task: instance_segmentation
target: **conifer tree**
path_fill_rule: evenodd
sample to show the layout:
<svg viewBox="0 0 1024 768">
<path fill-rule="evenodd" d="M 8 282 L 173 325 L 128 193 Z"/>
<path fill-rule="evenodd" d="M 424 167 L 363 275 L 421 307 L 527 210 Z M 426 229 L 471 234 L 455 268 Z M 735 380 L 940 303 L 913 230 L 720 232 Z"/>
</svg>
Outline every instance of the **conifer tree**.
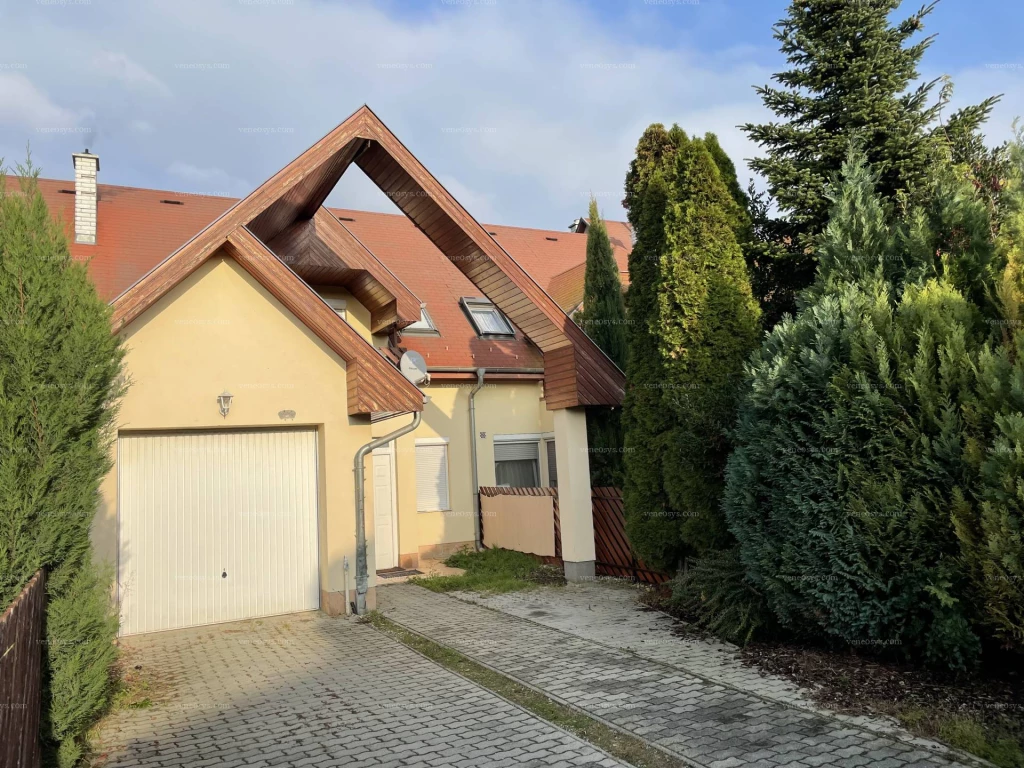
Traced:
<svg viewBox="0 0 1024 768">
<path fill-rule="evenodd" d="M 101 577 L 91 563 L 89 529 L 97 507 L 99 482 L 110 468 L 110 429 L 119 388 L 122 353 L 118 338 L 112 334 L 109 308 L 97 295 L 83 264 L 72 261 L 63 227 L 52 219 L 30 168 L 20 168 L 21 191 L 7 191 L 6 179 L 0 174 L 0 553 L 0 605 L 8 605 L 38 568 L 48 569 L 43 738 L 60 766 L 72 766 L 80 756 L 84 733 L 107 703 L 117 621 L 111 614 L 109 580 Z"/>
<path fill-rule="evenodd" d="M 577 321 L 590 337 L 620 368 L 624 368 L 626 358 L 625 309 L 621 283 L 617 264 L 604 221 L 600 217 L 595 198 L 591 198 L 587 231 L 586 259 L 583 308 L 577 315 Z"/>
<path fill-rule="evenodd" d="M 661 286 L 660 258 L 664 248 L 664 220 L 669 192 L 661 168 L 654 167 L 646 176 L 644 188 L 633 195 L 630 219 L 635 221 L 636 241 L 629 258 L 630 286 L 627 296 L 628 313 L 627 338 L 628 343 L 627 384 L 623 410 L 624 442 L 624 470 L 623 495 L 627 534 L 633 549 L 648 565 L 666 570 L 674 568 L 683 556 L 680 545 L 678 520 L 669 505 L 664 485 L 664 439 L 669 421 L 663 402 L 662 384 L 665 368 L 659 349 L 658 296 Z"/>
<path fill-rule="evenodd" d="M 939 168 L 925 205 L 903 216 L 875 191 L 875 180 L 863 156 L 853 154 L 845 166 L 843 181 L 831 189 L 832 216 L 819 244 L 816 283 L 802 295 L 799 315 L 780 321 L 750 361 L 750 377 L 735 435 L 738 446 L 729 460 L 724 508 L 749 580 L 785 628 L 923 657 L 930 664 L 961 670 L 974 666 L 980 653 L 979 631 L 972 623 L 974 598 L 961 566 L 949 506 L 972 496 L 977 482 L 971 456 L 984 441 L 984 419 L 974 385 L 977 356 L 991 332 L 991 306 L 975 302 L 993 260 L 985 204 L 963 178 Z"/>
<path fill-rule="evenodd" d="M 889 17 L 900 5 L 902 0 L 869 0 L 861 3 L 844 0 L 793 0 L 787 14 L 774 31 L 791 68 L 773 75 L 778 87 L 764 86 L 757 89 L 766 107 L 783 121 L 743 126 L 749 136 L 766 150 L 767 156 L 751 160 L 751 168 L 766 177 L 772 198 L 788 217 L 795 246 L 802 252 L 813 244 L 813 236 L 822 231 L 828 220 L 830 206 L 825 189 L 844 163 L 851 139 L 856 139 L 878 178 L 878 193 L 888 200 L 899 192 L 919 188 L 927 175 L 930 156 L 927 129 L 937 115 L 937 106 L 928 104 L 934 81 L 912 88 L 922 56 L 933 41 L 930 37 L 911 43 L 936 3 L 931 3 L 901 22 L 892 25 Z"/>
<path fill-rule="evenodd" d="M 756 344 L 758 309 L 752 298 L 738 238 L 749 226 L 734 166 L 712 134 L 691 141 L 678 126 L 667 131 L 656 123 L 644 132 L 626 180 L 626 203 L 636 236 L 630 267 L 627 383 L 624 497 L 628 532 L 635 551 L 649 564 L 668 570 L 678 567 L 686 556 L 722 544 L 728 537 L 717 510 L 727 449 L 725 434 L 735 417 L 735 393 L 740 382 L 743 359 Z"/>
<path fill-rule="evenodd" d="M 997 97 L 958 111 L 944 126 L 934 124 L 949 96 L 950 86 L 946 85 L 935 102 L 930 99 L 937 80 L 915 86 L 918 65 L 934 38 L 915 39 L 938 0 L 896 23 L 889 20 L 903 0 L 792 0 L 787 17 L 776 26 L 775 36 L 791 66 L 773 76 L 777 85 L 757 88 L 764 103 L 779 119 L 775 122 L 744 125 L 746 133 L 767 153 L 749 164 L 767 179 L 769 197 L 783 216 L 771 216 L 768 200 L 754 206 L 755 247 L 747 249 L 757 295 L 770 329 L 785 312 L 795 312 L 798 293 L 814 280 L 814 238 L 824 229 L 830 212 L 825 188 L 839 171 L 851 140 L 863 150 L 878 179 L 878 193 L 886 200 L 905 199 L 912 205 L 922 202 L 930 167 L 945 160 L 947 145 L 961 153 L 976 150 L 977 128 L 987 117 Z M 986 176 L 989 166 L 978 171 Z"/>
<path fill-rule="evenodd" d="M 665 486 L 672 506 L 680 515 L 679 535 L 682 551 L 689 556 L 728 545 L 729 537 L 719 510 L 725 464 L 729 451 L 728 431 L 733 426 L 745 359 L 757 344 L 759 333 L 759 309 L 752 295 L 745 262 L 735 232 L 739 209 L 703 139 L 694 139 L 678 150 L 670 204 L 665 221 L 666 248 L 661 260 L 661 283 L 658 294 L 659 349 L 664 362 L 663 395 L 672 422 L 665 439 Z"/>
<path fill-rule="evenodd" d="M 604 221 L 600 217 L 595 198 L 590 199 L 583 309 L 577 314 L 577 321 L 588 335 L 621 369 L 625 369 L 627 352 L 625 307 L 618 267 Z M 621 487 L 623 439 L 620 408 L 596 408 L 588 410 L 587 421 L 592 487 L 609 486 Z"/>
</svg>

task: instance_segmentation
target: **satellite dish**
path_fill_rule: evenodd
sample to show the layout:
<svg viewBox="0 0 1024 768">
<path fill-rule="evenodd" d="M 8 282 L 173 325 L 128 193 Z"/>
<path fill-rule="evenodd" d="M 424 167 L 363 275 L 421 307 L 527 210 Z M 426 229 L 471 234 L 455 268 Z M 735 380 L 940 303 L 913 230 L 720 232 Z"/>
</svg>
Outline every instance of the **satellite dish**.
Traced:
<svg viewBox="0 0 1024 768">
<path fill-rule="evenodd" d="M 399 366 L 402 373 L 411 383 L 418 387 L 429 382 L 429 375 L 427 369 L 426 361 L 421 354 L 415 351 L 409 350 L 404 353 L 400 360 Z"/>
</svg>

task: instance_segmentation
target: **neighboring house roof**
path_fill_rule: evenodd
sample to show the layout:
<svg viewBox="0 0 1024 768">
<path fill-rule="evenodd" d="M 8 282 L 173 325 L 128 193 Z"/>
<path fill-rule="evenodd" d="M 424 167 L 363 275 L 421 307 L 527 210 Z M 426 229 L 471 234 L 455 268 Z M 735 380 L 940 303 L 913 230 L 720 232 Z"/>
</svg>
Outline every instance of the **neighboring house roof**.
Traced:
<svg viewBox="0 0 1024 768">
<path fill-rule="evenodd" d="M 568 292 L 569 274 L 577 274 L 585 256 L 586 235 L 477 224 L 369 110 L 364 107 L 244 200 L 99 185 L 97 245 L 71 245 L 75 258 L 87 260 L 101 296 L 118 297 L 116 317 L 128 323 L 145 305 L 136 281 L 176 251 L 187 251 L 205 258 L 241 226 L 309 281 L 292 257 L 303 252 L 303 238 L 321 237 L 322 227 L 330 227 L 334 245 L 328 248 L 345 268 L 380 268 L 378 285 L 389 285 L 400 327 L 410 322 L 410 296 L 424 302 L 441 336 L 403 335 L 402 345 L 423 352 L 430 367 L 472 367 L 537 368 L 547 352 L 549 405 L 614 404 L 621 398 L 622 374 L 561 311 L 575 308 L 547 294 Z M 351 162 L 356 162 L 406 214 L 399 215 L 320 209 L 323 200 Z M 480 339 L 459 306 L 460 297 L 487 295 L 522 331 L 514 340 Z M 74 195 L 69 182 L 41 180 L 39 185 L 52 210 L 66 222 L 73 221 Z M 607 222 L 617 260 L 623 272 L 631 243 L 627 224 Z M 352 247 L 347 257 L 339 253 L 339 237 Z"/>
</svg>

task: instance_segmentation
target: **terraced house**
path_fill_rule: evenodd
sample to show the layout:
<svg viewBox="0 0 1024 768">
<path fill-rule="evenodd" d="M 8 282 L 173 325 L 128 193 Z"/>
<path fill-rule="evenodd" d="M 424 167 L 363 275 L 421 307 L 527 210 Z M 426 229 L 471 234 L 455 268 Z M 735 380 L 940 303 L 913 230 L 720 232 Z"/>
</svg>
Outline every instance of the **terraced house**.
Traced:
<svg viewBox="0 0 1024 768">
<path fill-rule="evenodd" d="M 50 209 L 68 223 L 74 257 L 86 261 L 100 293 L 112 302 L 115 328 L 124 338 L 130 387 L 119 411 L 115 466 L 105 481 L 92 535 L 98 558 L 116 564 L 122 633 L 130 634 L 319 608 L 332 614 L 375 605 L 376 573 L 444 555 L 479 539 L 476 491 L 481 485 L 556 486 L 559 492 L 562 551 L 569 579 L 593 575 L 594 557 L 585 408 L 617 406 L 623 397 L 624 376 L 567 316 L 582 302 L 586 222 L 558 232 L 481 225 L 450 195 L 368 108 L 362 108 L 242 201 L 97 184 L 100 158 L 87 152 L 74 155 L 75 182 L 41 181 Z M 390 198 L 404 215 L 329 209 L 322 205 L 344 172 L 355 164 Z M 608 224 L 621 272 L 625 270 L 631 235 L 625 223 Z M 426 364 L 417 389 L 397 363 L 411 349 L 411 368 Z"/>
</svg>

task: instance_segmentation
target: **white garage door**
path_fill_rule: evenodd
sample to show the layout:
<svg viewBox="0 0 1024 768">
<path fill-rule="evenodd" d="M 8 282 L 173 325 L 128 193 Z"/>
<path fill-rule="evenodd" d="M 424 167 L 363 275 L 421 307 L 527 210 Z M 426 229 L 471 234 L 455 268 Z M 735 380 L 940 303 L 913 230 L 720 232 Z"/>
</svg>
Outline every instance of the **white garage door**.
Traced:
<svg viewBox="0 0 1024 768">
<path fill-rule="evenodd" d="M 319 607 L 316 431 L 298 429 L 144 434 L 118 438 L 119 518 L 120 543 L 118 573 L 122 634 L 132 634 L 315 609 Z"/>
</svg>

